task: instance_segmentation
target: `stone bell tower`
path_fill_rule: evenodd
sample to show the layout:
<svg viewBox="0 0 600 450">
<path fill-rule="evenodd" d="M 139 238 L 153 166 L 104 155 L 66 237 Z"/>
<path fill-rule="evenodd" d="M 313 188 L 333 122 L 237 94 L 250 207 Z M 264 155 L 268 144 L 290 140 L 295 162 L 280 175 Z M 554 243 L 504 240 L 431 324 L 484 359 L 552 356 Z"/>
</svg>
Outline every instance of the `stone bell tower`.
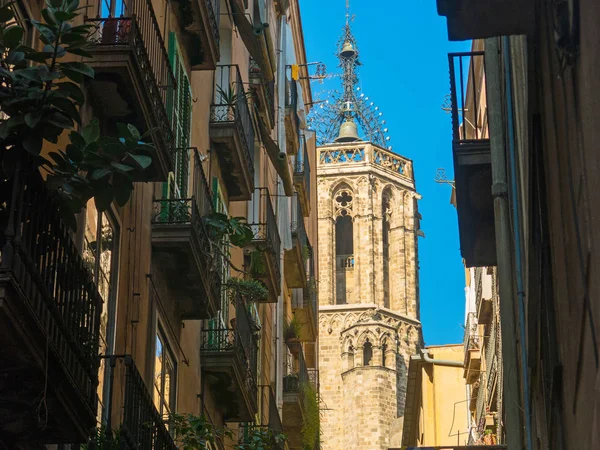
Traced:
<svg viewBox="0 0 600 450">
<path fill-rule="evenodd" d="M 355 90 L 358 53 L 355 41 L 347 24 L 339 46 L 340 66 L 344 71 L 344 93 L 337 101 L 337 137 L 333 136 L 331 127 L 321 133 L 317 167 L 319 246 L 319 365 L 322 418 L 322 448 L 329 450 L 374 450 L 400 447 L 403 420 L 409 357 L 416 354 L 421 342 L 421 331 L 419 317 L 418 248 L 419 215 L 411 160 L 394 153 L 384 147 L 387 139 L 379 124 L 370 122 L 370 104 Z M 329 127 L 330 118 L 323 122 Z"/>
</svg>

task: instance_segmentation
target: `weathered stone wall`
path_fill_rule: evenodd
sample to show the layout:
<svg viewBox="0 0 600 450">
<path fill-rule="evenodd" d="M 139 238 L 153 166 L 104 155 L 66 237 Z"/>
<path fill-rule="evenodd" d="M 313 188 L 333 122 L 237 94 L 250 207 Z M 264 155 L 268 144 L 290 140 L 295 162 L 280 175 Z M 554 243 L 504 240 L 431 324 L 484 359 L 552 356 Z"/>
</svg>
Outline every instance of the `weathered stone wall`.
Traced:
<svg viewBox="0 0 600 450">
<path fill-rule="evenodd" d="M 418 275 L 417 242 L 418 215 L 411 162 L 388 153 L 382 156 L 382 150 L 364 142 L 344 145 L 336 144 L 318 149 L 319 161 L 317 168 L 319 243 L 319 365 L 322 406 L 322 445 L 325 450 L 377 450 L 400 445 L 406 392 L 407 368 L 410 356 L 415 354 L 421 341 L 418 305 Z M 345 215 L 352 219 L 353 258 L 347 259 L 336 254 L 336 219 Z M 384 254 L 384 222 L 388 232 L 388 252 Z M 368 365 L 364 364 L 364 348 L 370 348 L 371 358 Z"/>
</svg>

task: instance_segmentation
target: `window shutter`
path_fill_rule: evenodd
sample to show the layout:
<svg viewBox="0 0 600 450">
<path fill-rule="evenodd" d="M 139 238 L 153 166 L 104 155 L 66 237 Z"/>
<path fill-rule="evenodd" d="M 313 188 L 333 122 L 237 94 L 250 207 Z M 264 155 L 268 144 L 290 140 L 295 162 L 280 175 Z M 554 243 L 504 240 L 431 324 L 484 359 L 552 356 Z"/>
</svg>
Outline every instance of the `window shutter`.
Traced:
<svg viewBox="0 0 600 450">
<path fill-rule="evenodd" d="M 177 89 L 170 87 L 167 102 L 167 110 L 174 133 L 175 146 L 174 163 L 174 180 L 180 195 L 183 197 L 187 196 L 189 164 L 189 154 L 191 127 L 191 93 L 189 79 L 187 75 L 184 62 L 177 40 L 175 32 L 170 32 L 169 37 L 169 56 L 174 75 L 177 85 Z"/>
</svg>

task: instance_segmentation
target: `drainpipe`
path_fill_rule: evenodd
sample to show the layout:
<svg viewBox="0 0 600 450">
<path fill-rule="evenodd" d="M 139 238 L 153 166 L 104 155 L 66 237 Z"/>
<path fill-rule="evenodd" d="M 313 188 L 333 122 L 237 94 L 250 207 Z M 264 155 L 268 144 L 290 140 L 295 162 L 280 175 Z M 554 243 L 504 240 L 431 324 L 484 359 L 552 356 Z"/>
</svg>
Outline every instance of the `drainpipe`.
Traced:
<svg viewBox="0 0 600 450">
<path fill-rule="evenodd" d="M 498 38 L 485 39 L 485 69 L 488 103 L 488 117 L 490 133 L 490 143 L 492 178 L 492 193 L 494 208 L 497 260 L 500 301 L 500 313 L 502 342 L 505 410 L 505 427 L 507 431 L 506 441 L 507 447 L 512 450 L 523 449 L 523 434 L 517 348 L 516 344 L 518 337 L 515 325 L 516 294 L 513 282 L 514 267 L 511 249 L 512 241 L 510 212 L 508 198 L 508 184 L 506 167 L 501 70 L 499 56 Z"/>
<path fill-rule="evenodd" d="M 286 15 L 281 15 L 279 24 L 280 30 L 280 48 L 277 74 L 278 100 L 278 120 L 277 135 L 278 143 L 282 152 L 286 153 L 285 124 L 285 97 L 286 63 L 286 48 L 287 44 L 286 39 L 287 32 L 286 25 Z M 276 380 L 276 402 L 280 413 L 280 417 L 283 417 L 282 411 L 283 403 L 283 387 L 284 365 L 283 338 L 283 325 L 284 315 L 283 294 L 284 290 L 283 275 L 281 278 L 281 294 L 278 300 L 276 308 Z M 283 256 L 283 245 L 280 256 L 280 267 L 284 267 Z M 280 231 L 282 227 L 281 215 L 278 220 Z M 286 201 L 288 199 L 278 196 L 278 201 Z M 280 194 L 281 184 L 278 182 L 278 194 Z"/>
<path fill-rule="evenodd" d="M 438 359 L 434 359 L 430 357 L 426 349 L 420 349 L 421 353 L 421 357 L 418 359 L 422 359 L 424 362 L 436 365 L 454 367 L 464 367 L 464 363 L 460 361 L 446 360 Z"/>
<path fill-rule="evenodd" d="M 520 334 L 521 376 L 523 388 L 525 423 L 526 446 L 528 450 L 532 449 L 531 421 L 529 397 L 529 381 L 527 373 L 528 361 L 526 340 L 523 273 L 521 255 L 522 243 L 520 224 L 520 212 L 517 188 L 517 180 L 514 130 L 512 88 L 512 66 L 510 48 L 510 40 L 507 36 L 503 38 L 506 87 L 508 146 L 511 189 L 511 197 L 513 204 L 513 235 L 515 251 L 516 280 L 517 288 L 519 330 Z"/>
</svg>

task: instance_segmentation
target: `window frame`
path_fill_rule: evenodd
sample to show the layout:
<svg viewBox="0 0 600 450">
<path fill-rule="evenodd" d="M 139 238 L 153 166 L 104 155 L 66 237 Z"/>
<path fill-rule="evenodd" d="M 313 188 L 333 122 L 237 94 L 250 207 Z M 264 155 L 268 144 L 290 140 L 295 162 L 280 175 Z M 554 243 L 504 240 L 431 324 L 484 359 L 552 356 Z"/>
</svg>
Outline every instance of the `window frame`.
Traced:
<svg viewBox="0 0 600 450">
<path fill-rule="evenodd" d="M 152 386 L 153 392 L 152 396 L 154 405 L 163 420 L 167 420 L 169 413 L 176 413 L 177 404 L 178 372 L 178 360 L 171 344 L 168 336 L 162 323 L 162 319 L 158 318 L 156 328 L 154 345 L 153 380 Z M 166 368 L 167 366 L 163 361 L 170 361 L 172 368 L 172 372 L 168 403 L 167 402 L 168 415 L 163 410 L 163 405 L 166 401 L 164 394 Z M 156 362 L 158 357 L 157 352 L 157 344 L 159 340 L 162 347 L 163 362 L 161 366 L 161 385 L 160 390 L 157 389 L 156 382 Z M 155 404 L 154 393 L 158 393 L 159 405 Z"/>
</svg>

